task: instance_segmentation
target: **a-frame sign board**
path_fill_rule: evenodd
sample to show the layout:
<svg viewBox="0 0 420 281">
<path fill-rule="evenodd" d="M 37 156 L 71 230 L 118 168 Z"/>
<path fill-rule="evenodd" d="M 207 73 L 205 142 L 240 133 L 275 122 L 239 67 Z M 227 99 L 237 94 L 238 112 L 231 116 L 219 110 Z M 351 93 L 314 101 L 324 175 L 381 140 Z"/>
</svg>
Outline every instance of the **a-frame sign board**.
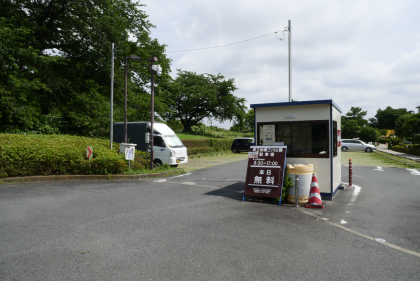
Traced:
<svg viewBox="0 0 420 281">
<path fill-rule="evenodd" d="M 254 196 L 275 198 L 280 196 L 279 205 L 281 205 L 282 188 L 283 184 L 284 171 L 286 163 L 286 158 L 287 146 L 252 146 L 248 155 L 248 164 L 245 185 L 243 200 L 245 199 L 245 195 Z"/>
</svg>

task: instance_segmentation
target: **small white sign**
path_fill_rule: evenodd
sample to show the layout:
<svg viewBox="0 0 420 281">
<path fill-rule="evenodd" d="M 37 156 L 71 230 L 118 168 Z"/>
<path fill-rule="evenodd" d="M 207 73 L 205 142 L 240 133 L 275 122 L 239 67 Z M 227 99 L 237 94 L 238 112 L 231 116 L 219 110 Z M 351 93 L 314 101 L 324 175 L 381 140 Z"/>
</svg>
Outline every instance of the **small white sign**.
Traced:
<svg viewBox="0 0 420 281">
<path fill-rule="evenodd" d="M 135 148 L 133 147 L 129 148 L 126 148 L 125 151 L 125 160 L 134 160 L 135 154 Z"/>
<path fill-rule="evenodd" d="M 273 145 L 275 142 L 275 125 L 263 125 L 263 144 L 266 145 Z"/>
<path fill-rule="evenodd" d="M 258 158 L 258 152 L 249 152 L 248 154 L 248 158 Z"/>
<path fill-rule="evenodd" d="M 286 114 L 286 119 L 295 119 L 296 118 L 296 114 Z"/>
</svg>

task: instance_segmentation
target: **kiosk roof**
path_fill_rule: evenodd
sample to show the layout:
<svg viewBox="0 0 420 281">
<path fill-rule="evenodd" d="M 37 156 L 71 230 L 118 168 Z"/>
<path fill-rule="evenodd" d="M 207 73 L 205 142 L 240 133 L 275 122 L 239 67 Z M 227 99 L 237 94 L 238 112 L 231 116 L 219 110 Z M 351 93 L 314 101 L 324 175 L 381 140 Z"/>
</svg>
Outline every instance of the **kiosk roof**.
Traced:
<svg viewBox="0 0 420 281">
<path fill-rule="evenodd" d="M 309 105 L 320 104 L 332 104 L 336 109 L 342 113 L 342 111 L 340 107 L 332 100 L 331 99 L 329 100 L 323 100 L 303 101 L 289 102 L 273 103 L 255 104 L 251 104 L 250 106 L 251 108 L 268 107 L 287 106 Z"/>
</svg>

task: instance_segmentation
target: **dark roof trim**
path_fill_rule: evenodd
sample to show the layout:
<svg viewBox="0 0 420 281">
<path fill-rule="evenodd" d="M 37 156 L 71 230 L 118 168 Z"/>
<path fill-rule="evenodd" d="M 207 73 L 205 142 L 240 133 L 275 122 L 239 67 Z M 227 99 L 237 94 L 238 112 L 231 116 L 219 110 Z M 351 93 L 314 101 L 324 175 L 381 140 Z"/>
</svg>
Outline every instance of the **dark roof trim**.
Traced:
<svg viewBox="0 0 420 281">
<path fill-rule="evenodd" d="M 341 114 L 342 112 L 342 111 L 340 107 L 332 100 L 316 100 L 312 101 L 307 101 L 289 102 L 275 103 L 255 104 L 251 104 L 250 106 L 251 108 L 268 107 L 288 106 L 306 105 L 323 104 L 332 104 Z"/>
</svg>

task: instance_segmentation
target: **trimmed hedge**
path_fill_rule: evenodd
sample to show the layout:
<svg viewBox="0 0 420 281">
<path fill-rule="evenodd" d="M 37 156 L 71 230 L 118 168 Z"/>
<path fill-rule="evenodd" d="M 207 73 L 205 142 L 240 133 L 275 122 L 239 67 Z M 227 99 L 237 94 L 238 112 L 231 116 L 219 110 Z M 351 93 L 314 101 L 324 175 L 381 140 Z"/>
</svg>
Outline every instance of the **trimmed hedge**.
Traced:
<svg viewBox="0 0 420 281">
<path fill-rule="evenodd" d="M 0 178 L 5 177 L 30 176 L 39 175 L 70 175 L 97 174 L 101 175 L 112 174 L 120 174 L 129 169 L 126 161 L 124 159 L 124 155 L 118 155 L 119 145 L 114 143 L 113 149 L 109 149 L 109 140 L 99 139 L 95 139 L 84 137 L 64 135 L 31 135 L 9 134 L 0 134 Z M 90 162 L 86 155 L 86 146 L 92 146 L 93 152 L 93 157 Z M 140 167 L 143 164 L 141 159 L 136 159 L 133 164 Z"/>
<path fill-rule="evenodd" d="M 400 146 L 396 145 L 398 146 L 393 146 L 388 148 L 391 150 L 393 150 L 395 151 L 404 153 L 412 155 L 420 156 L 420 149 L 414 148 L 413 149 Z"/>
<path fill-rule="evenodd" d="M 228 138 L 226 139 L 200 139 L 196 140 L 192 139 L 182 141 L 183 143 L 187 148 L 188 154 L 191 155 L 203 153 L 217 152 L 224 151 L 228 151 L 231 149 L 232 143 L 234 139 L 232 138 Z"/>
</svg>

